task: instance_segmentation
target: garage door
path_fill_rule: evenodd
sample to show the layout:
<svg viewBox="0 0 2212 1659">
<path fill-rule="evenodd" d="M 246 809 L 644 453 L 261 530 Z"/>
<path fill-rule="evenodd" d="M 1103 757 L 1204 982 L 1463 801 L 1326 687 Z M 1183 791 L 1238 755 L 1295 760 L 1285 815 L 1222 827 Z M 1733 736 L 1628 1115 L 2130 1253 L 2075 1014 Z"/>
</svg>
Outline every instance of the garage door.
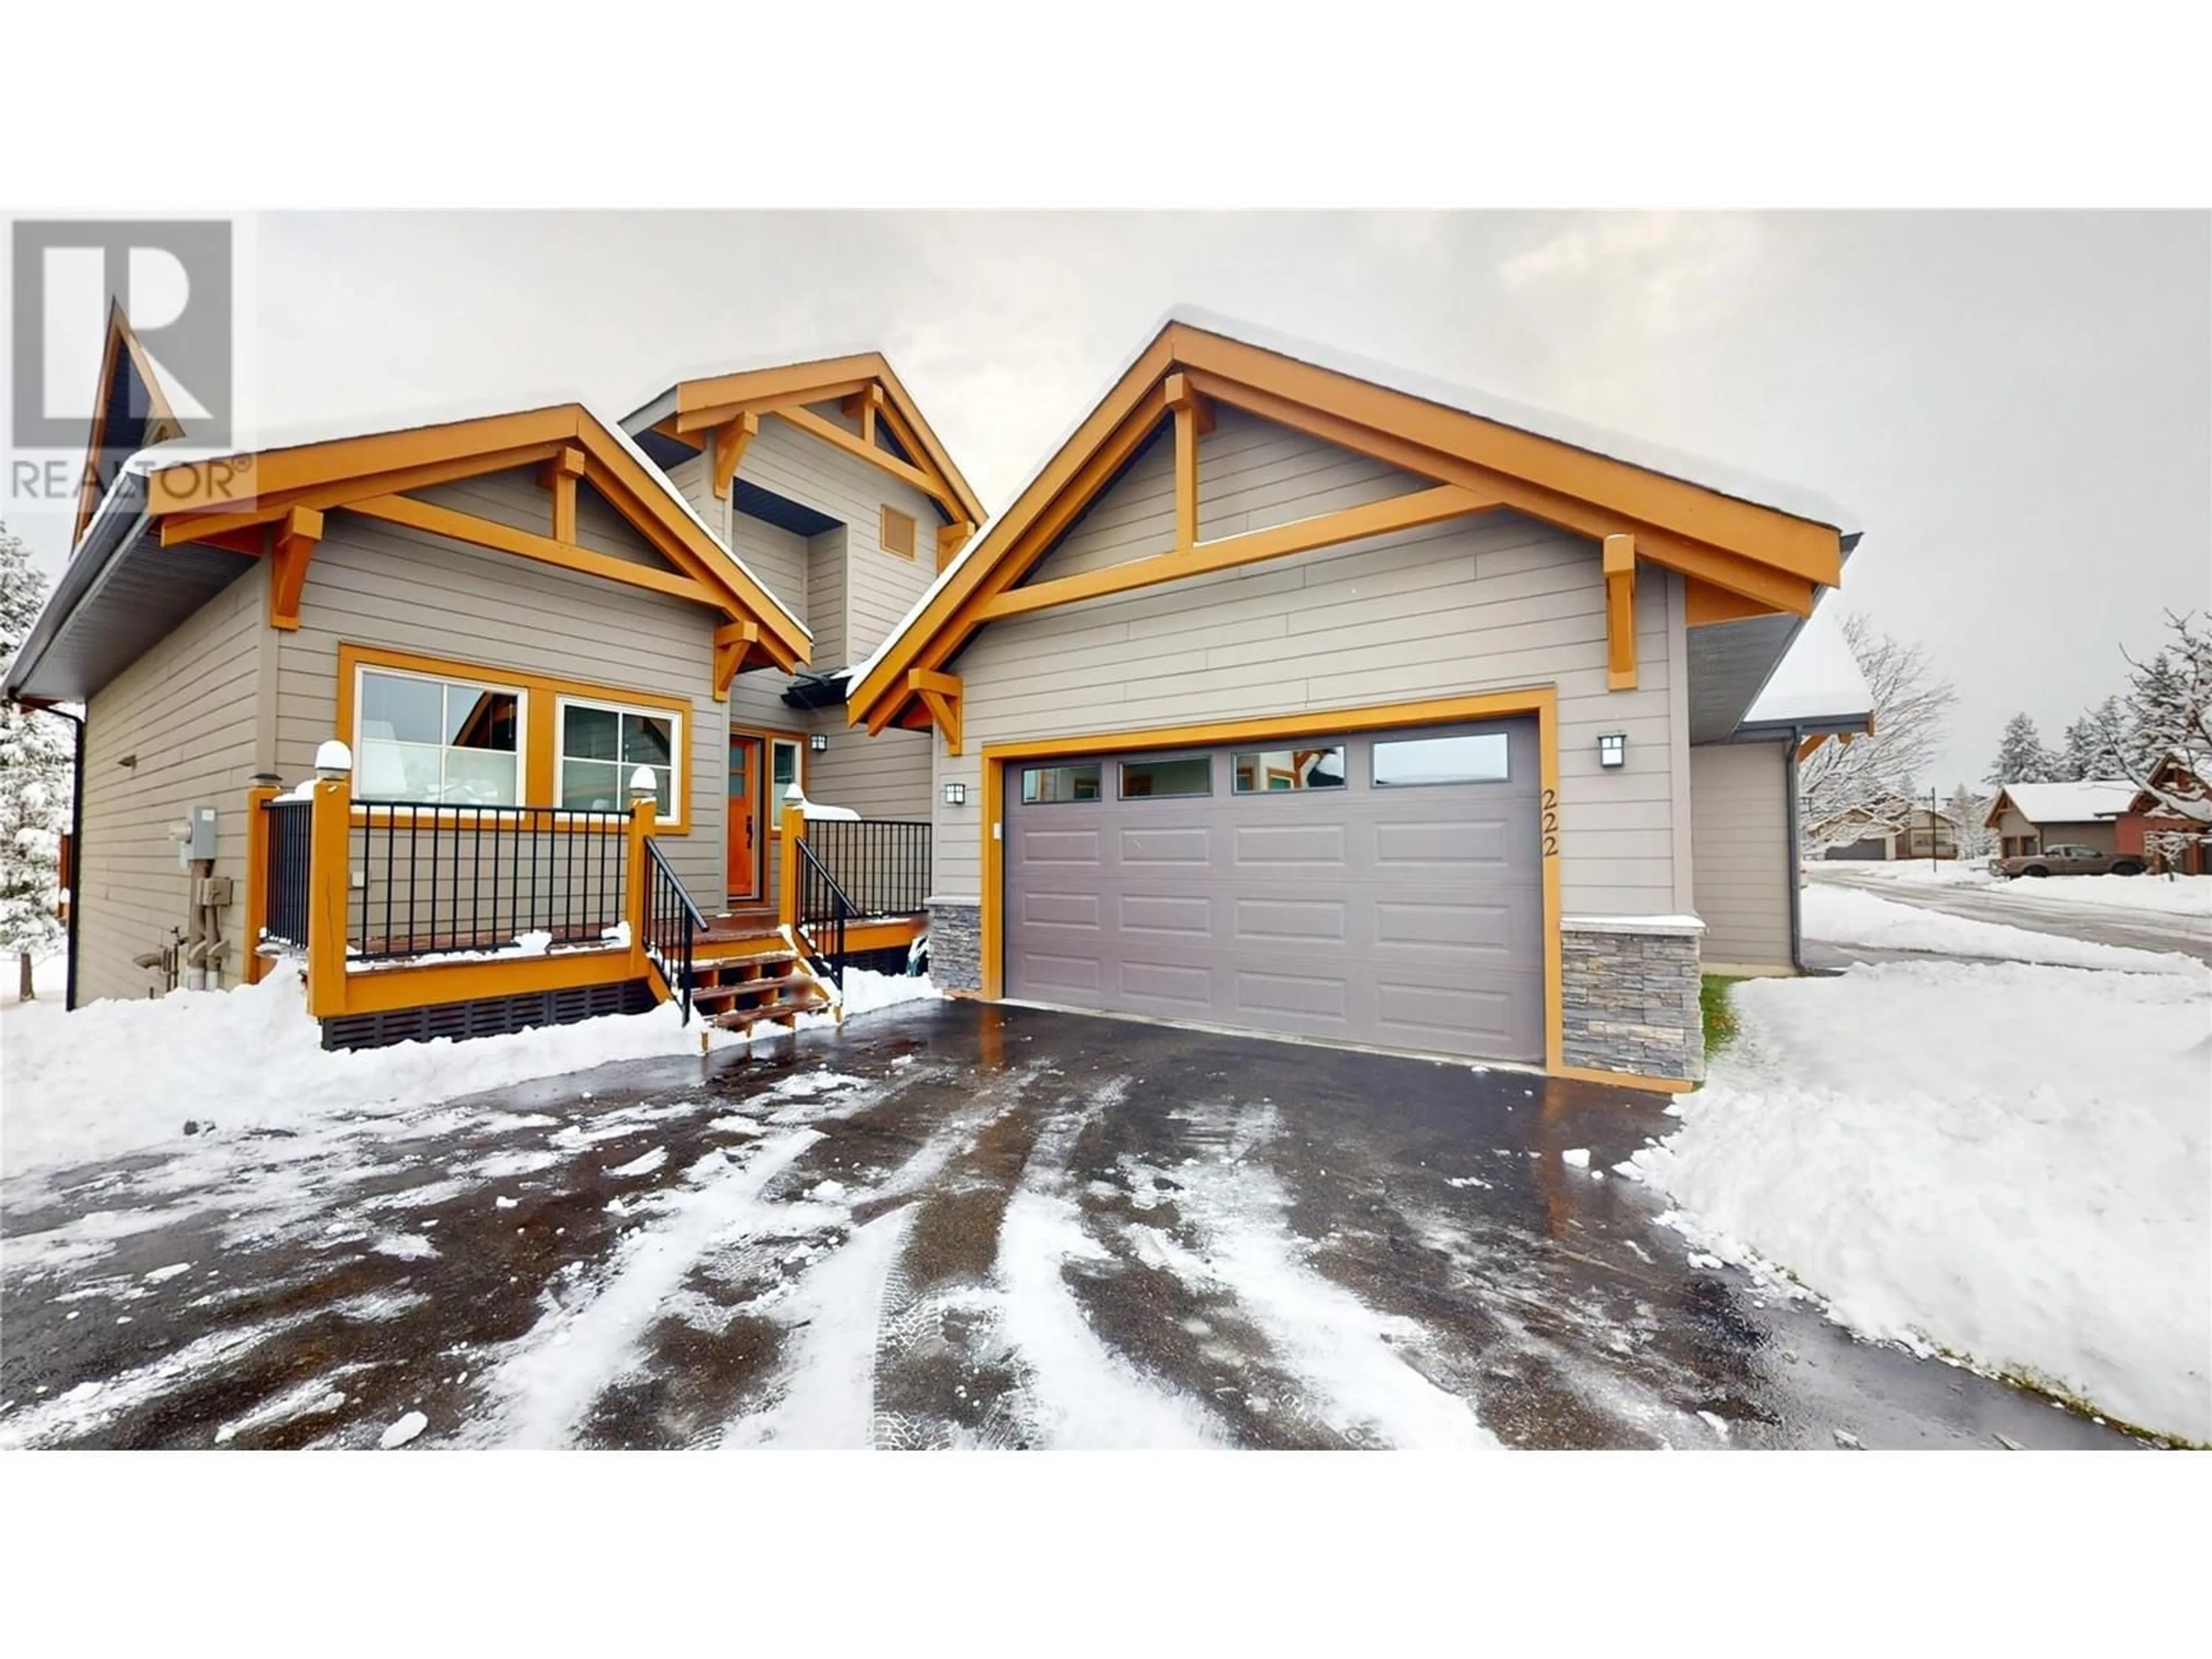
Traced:
<svg viewBox="0 0 2212 1659">
<path fill-rule="evenodd" d="M 1006 990 L 1017 999 L 1497 1059 L 1542 1058 L 1542 922 L 1536 732 L 1528 720 L 1351 736 L 1328 732 L 1225 747 L 1010 765 L 1006 790 Z"/>
</svg>

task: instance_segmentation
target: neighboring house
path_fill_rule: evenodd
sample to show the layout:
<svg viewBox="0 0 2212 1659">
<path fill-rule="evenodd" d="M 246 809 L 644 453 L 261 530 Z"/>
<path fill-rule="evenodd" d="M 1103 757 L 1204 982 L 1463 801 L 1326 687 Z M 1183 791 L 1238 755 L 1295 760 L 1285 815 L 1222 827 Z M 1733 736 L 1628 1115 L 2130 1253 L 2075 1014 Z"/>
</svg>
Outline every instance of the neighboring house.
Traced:
<svg viewBox="0 0 2212 1659">
<path fill-rule="evenodd" d="M 849 717 L 868 731 L 936 728 L 931 960 L 939 982 L 1010 998 L 1469 1055 L 1677 1088 L 1703 1071 L 1697 991 L 1707 910 L 1731 912 L 1726 957 L 1785 969 L 1795 960 L 1794 750 L 1821 729 L 1863 729 L 1865 711 L 1786 707 L 1753 722 L 1752 705 L 1857 538 L 1839 511 L 1814 499 L 1534 412 L 1194 313 L 1176 313 L 854 678 Z M 1758 854 L 1739 891 L 1719 878 Z"/>
<path fill-rule="evenodd" d="M 185 457 L 149 412 L 127 337 L 111 349 L 93 459 L 106 483 L 53 597 L 5 678 L 9 696 L 86 705 L 73 1000 L 255 978 L 273 953 L 297 954 L 327 1043 L 508 1030 L 674 997 L 738 1024 L 821 1005 L 848 961 L 926 941 L 939 982 L 967 993 L 1542 1066 L 1553 1073 L 1679 1089 L 1702 1074 L 1700 968 L 1788 973 L 1797 962 L 1796 757 L 1806 744 L 1867 728 L 1866 691 L 1836 630 L 1813 615 L 1858 533 L 1819 499 L 1540 414 L 1200 316 L 1171 317 L 1006 510 L 991 523 L 884 360 L 870 354 L 684 377 L 617 425 L 576 404 L 263 445 L 251 456 Z"/>
<path fill-rule="evenodd" d="M 2108 854 L 2120 850 L 2117 820 L 2130 806 L 2138 791 L 2126 780 L 2090 780 L 2087 781 L 2013 783 L 2000 787 L 1988 811 L 1984 825 L 1996 836 L 1996 857 L 2027 856 L 2060 844 L 2083 845 Z"/>
<path fill-rule="evenodd" d="M 2143 856 L 2149 869 L 2199 875 L 2208 872 L 2207 836 L 2212 834 L 2212 824 L 2181 817 L 2163 808 L 2157 790 L 2170 797 L 2201 799 L 2208 793 L 2208 786 L 2182 758 L 2168 756 L 2146 781 L 2150 787 L 2136 791 L 2114 820 L 2116 850 Z"/>
<path fill-rule="evenodd" d="M 1947 813 L 1923 805 L 1908 805 L 1901 801 L 1882 811 L 1856 807 L 1813 827 L 1808 838 L 1828 843 L 1820 856 L 1829 860 L 1954 860 L 1961 855 L 1958 821 Z"/>
<path fill-rule="evenodd" d="M 787 1012 L 781 995 L 728 990 L 742 976 L 786 989 L 797 884 L 779 863 L 791 786 L 826 793 L 872 823 L 823 827 L 879 927 L 840 936 L 840 954 L 907 945 L 923 925 L 928 764 L 912 734 L 872 742 L 837 721 L 831 671 L 872 647 L 932 576 L 938 552 L 983 514 L 886 362 L 872 353 L 681 381 L 621 429 L 574 404 L 379 431 L 325 431 L 241 456 L 172 459 L 173 432 L 147 419 L 136 352 L 110 343 L 91 463 L 106 483 L 46 608 L 6 675 L 8 696 L 85 706 L 81 834 L 74 843 L 72 1002 L 258 978 L 270 951 L 303 951 L 326 1040 L 360 1042 L 564 1019 L 679 990 L 679 956 L 708 1008 Z M 326 739 L 348 746 L 340 804 L 274 799 L 314 771 Z M 653 787 L 648 821 L 629 806 L 637 782 Z"/>
</svg>

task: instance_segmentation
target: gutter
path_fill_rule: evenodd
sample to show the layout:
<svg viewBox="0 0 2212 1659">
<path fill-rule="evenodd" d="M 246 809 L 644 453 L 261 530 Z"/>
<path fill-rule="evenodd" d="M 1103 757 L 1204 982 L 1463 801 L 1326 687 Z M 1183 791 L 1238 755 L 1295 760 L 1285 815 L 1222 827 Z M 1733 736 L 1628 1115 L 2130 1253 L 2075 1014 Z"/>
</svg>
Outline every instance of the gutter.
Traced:
<svg viewBox="0 0 2212 1659">
<path fill-rule="evenodd" d="M 150 519 L 145 511 L 146 489 L 143 478 L 127 471 L 120 475 L 64 568 L 56 586 L 9 665 L 0 695 L 13 701 L 24 696 L 24 689 L 68 623 L 102 588 L 120 554 L 143 536 Z M 125 502 L 126 494 L 136 494 L 136 501 Z"/>
<path fill-rule="evenodd" d="M 1797 748 L 1806 736 L 1813 734 L 1802 725 L 1792 723 L 1790 740 L 1781 745 L 1786 773 L 1786 850 L 1787 854 L 1790 965 L 1802 976 L 1835 977 L 1838 970 L 1811 967 L 1803 960 L 1802 921 L 1802 854 L 1799 830 L 1801 802 L 1799 794 Z"/>
</svg>

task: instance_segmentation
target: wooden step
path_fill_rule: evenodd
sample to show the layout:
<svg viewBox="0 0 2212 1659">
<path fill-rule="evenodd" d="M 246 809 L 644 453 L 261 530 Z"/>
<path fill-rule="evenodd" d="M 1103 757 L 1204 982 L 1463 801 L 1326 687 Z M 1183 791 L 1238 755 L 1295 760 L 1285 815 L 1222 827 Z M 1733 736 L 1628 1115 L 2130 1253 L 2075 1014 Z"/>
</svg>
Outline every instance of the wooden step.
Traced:
<svg viewBox="0 0 2212 1659">
<path fill-rule="evenodd" d="M 818 988 L 810 981 L 784 998 L 755 1006 L 735 1007 L 707 1018 L 707 1023 L 721 1029 L 748 1032 L 756 1025 L 767 1022 L 793 1028 L 799 1015 L 823 1011 L 829 1004 Z"/>
<path fill-rule="evenodd" d="M 811 975 L 793 972 L 778 977 L 754 979 L 736 982 L 694 987 L 692 996 L 694 1008 L 707 1009 L 756 1000 L 777 1000 L 801 988 L 815 989 L 817 983 Z"/>
</svg>

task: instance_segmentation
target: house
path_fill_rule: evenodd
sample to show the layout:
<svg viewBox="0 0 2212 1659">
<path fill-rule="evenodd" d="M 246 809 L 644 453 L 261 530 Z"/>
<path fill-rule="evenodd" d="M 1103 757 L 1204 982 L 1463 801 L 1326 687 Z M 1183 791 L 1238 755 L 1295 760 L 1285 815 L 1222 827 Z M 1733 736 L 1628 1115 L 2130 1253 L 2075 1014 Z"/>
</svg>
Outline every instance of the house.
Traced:
<svg viewBox="0 0 2212 1659">
<path fill-rule="evenodd" d="M 327 1043 L 508 1030 L 665 1000 L 738 1025 L 835 1003 L 844 965 L 927 950 L 939 984 L 976 995 L 1544 1066 L 1550 1073 L 1680 1090 L 1701 1075 L 1700 970 L 1791 972 L 1798 961 L 1796 757 L 1808 745 L 1868 729 L 1865 685 L 1817 601 L 1838 585 L 1857 531 L 1820 499 L 1562 419 L 1192 312 L 1168 317 L 1002 513 L 989 519 L 888 363 L 872 352 L 679 375 L 618 422 L 574 404 L 382 429 L 323 430 L 230 456 L 190 455 L 149 422 L 127 339 L 110 352 L 94 460 L 104 470 L 70 563 L 5 680 L 9 696 L 86 708 L 72 1000 L 257 978 L 276 955 L 297 956 Z"/>
<path fill-rule="evenodd" d="M 932 972 L 975 994 L 1512 1061 L 1675 1089 L 1702 1073 L 1698 991 L 1701 961 L 1743 959 L 1784 970 L 1795 961 L 1794 753 L 1820 730 L 1863 727 L 1866 711 L 1784 706 L 1753 722 L 1753 705 L 1857 537 L 1839 510 L 1796 491 L 1201 313 L 1173 313 L 1013 500 L 945 570 L 849 686 L 848 718 L 867 732 L 935 728 Z"/>
<path fill-rule="evenodd" d="M 575 404 L 463 416 L 394 430 L 325 428 L 225 457 L 178 455 L 173 420 L 158 427 L 119 313 L 106 362 L 90 470 L 106 480 L 54 592 L 5 677 L 10 698 L 84 707 L 70 1002 L 256 980 L 276 952 L 304 953 L 311 1006 L 333 1043 L 510 1029 L 689 994 L 708 1012 L 787 1018 L 815 995 L 789 929 L 805 890 L 787 843 L 813 842 L 816 887 L 866 901 L 839 911 L 839 957 L 905 951 L 921 930 L 930 777 L 925 740 L 904 732 L 872 741 L 843 729 L 836 671 L 872 647 L 935 574 L 936 556 L 983 516 L 980 505 L 887 362 L 872 352 L 675 380 L 624 426 Z M 817 828 L 786 799 L 792 790 L 833 791 L 848 809 Z"/>
<path fill-rule="evenodd" d="M 1960 856 L 1962 840 L 1955 817 L 1929 806 L 1909 805 L 1901 799 L 1878 809 L 1856 807 L 1812 827 L 1807 839 L 1826 843 L 1820 855 L 1827 860 L 1954 860 Z"/>
<path fill-rule="evenodd" d="M 2142 855 L 2148 869 L 2199 875 L 2208 872 L 2206 837 L 2212 833 L 2212 823 L 2179 817 L 2160 798 L 2203 799 L 2208 793 L 2207 782 L 2180 756 L 2171 755 L 2162 761 L 2113 821 L 2117 851 Z"/>
<path fill-rule="evenodd" d="M 2057 845 L 2081 845 L 2107 854 L 2119 851 L 2117 819 L 2128 811 L 2138 791 L 2126 780 L 2087 780 L 2074 781 L 2021 782 L 2002 786 L 1990 805 L 1984 825 L 1996 835 L 1998 857 L 2031 855 Z"/>
</svg>

